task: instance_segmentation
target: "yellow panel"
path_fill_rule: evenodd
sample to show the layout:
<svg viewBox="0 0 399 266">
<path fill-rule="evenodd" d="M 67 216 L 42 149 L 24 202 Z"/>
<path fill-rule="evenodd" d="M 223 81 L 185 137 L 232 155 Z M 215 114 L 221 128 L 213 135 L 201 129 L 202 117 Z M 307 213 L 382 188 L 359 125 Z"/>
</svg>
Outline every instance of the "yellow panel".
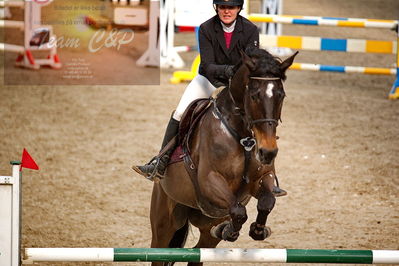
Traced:
<svg viewBox="0 0 399 266">
<path fill-rule="evenodd" d="M 290 67 L 290 69 L 294 69 L 299 70 L 301 69 L 301 64 L 299 63 L 293 63 Z"/>
<path fill-rule="evenodd" d="M 338 26 L 342 26 L 357 27 L 365 27 L 365 22 L 361 22 L 351 21 L 338 20 Z"/>
<path fill-rule="evenodd" d="M 194 60 L 191 67 L 191 71 L 195 76 L 198 72 L 200 63 L 200 55 L 198 54 L 196 58 Z"/>
<path fill-rule="evenodd" d="M 392 74 L 390 69 L 388 68 L 376 68 L 366 67 L 364 73 L 367 74 L 384 74 L 388 75 Z"/>
<path fill-rule="evenodd" d="M 397 21 L 395 20 L 387 20 L 373 19 L 367 19 L 367 21 L 374 22 L 390 23 L 394 23 Z"/>
<path fill-rule="evenodd" d="M 277 46 L 280 47 L 285 47 L 295 49 L 302 49 L 302 37 L 294 36 L 279 36 L 277 40 Z"/>
<path fill-rule="evenodd" d="M 273 22 L 273 18 L 267 17 L 263 17 L 251 15 L 247 18 L 251 21 L 254 22 Z"/>
<path fill-rule="evenodd" d="M 389 41 L 381 41 L 371 40 L 367 40 L 366 43 L 366 52 L 371 53 L 393 53 L 393 43 Z"/>
</svg>

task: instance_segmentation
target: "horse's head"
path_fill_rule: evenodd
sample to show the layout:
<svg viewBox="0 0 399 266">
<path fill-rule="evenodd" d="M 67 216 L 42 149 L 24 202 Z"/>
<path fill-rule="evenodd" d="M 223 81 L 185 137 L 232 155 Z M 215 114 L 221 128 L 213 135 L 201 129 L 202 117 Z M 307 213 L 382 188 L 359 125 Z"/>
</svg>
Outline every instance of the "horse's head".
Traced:
<svg viewBox="0 0 399 266">
<path fill-rule="evenodd" d="M 280 61 L 264 50 L 260 49 L 253 49 L 242 54 L 243 65 L 249 70 L 244 81 L 245 87 L 244 102 L 245 118 L 248 128 L 252 133 L 256 141 L 256 145 L 257 159 L 263 164 L 270 164 L 276 156 L 278 151 L 277 142 L 276 129 L 280 120 L 283 102 L 285 95 L 283 82 L 286 78 L 285 72 L 291 65 L 298 52 L 293 55 L 282 62 Z"/>
</svg>

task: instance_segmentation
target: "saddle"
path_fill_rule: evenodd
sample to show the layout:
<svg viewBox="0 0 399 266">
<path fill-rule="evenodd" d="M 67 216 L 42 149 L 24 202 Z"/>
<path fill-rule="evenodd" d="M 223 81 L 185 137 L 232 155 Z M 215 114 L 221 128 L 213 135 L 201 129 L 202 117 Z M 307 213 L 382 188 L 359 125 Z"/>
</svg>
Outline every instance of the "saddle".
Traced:
<svg viewBox="0 0 399 266">
<path fill-rule="evenodd" d="M 201 119 L 211 104 L 213 98 L 201 98 L 194 101 L 188 106 L 181 119 L 178 134 L 178 144 L 176 148 L 172 154 L 170 159 L 169 164 L 180 162 L 184 160 L 184 157 L 189 156 L 189 150 L 188 145 L 189 147 L 190 140 L 195 129 Z"/>
</svg>

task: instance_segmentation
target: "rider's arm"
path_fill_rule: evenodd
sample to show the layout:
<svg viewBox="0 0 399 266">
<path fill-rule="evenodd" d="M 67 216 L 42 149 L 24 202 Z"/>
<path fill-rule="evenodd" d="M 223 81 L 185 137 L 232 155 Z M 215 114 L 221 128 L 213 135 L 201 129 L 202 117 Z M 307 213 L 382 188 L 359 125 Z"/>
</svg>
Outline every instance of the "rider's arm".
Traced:
<svg viewBox="0 0 399 266">
<path fill-rule="evenodd" d="M 259 47 L 259 32 L 257 27 L 251 23 L 252 24 L 247 24 L 248 29 L 244 29 L 244 31 L 248 32 L 248 36 L 244 51 L 245 51 L 246 48 L 256 46 L 254 47 Z"/>
<path fill-rule="evenodd" d="M 229 73 L 228 65 L 222 65 L 216 64 L 216 61 L 214 52 L 214 48 L 212 44 L 212 39 L 204 29 L 200 26 L 199 35 L 199 44 L 202 68 L 205 73 L 204 74 L 207 78 L 211 77 L 217 79 L 228 79 L 229 77 L 227 76 Z M 219 44 L 214 44 L 217 45 Z"/>
</svg>

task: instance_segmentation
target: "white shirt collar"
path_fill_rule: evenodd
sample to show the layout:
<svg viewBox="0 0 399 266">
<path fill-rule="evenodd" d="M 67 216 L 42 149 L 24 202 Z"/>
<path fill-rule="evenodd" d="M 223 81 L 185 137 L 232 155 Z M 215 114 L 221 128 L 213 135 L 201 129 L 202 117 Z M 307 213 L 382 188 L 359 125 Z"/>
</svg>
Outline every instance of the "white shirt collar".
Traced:
<svg viewBox="0 0 399 266">
<path fill-rule="evenodd" d="M 235 27 L 236 21 L 236 19 L 232 24 L 232 25 L 228 27 L 229 26 L 226 26 L 222 21 L 221 24 L 224 32 L 229 33 L 233 32 Z"/>
</svg>

